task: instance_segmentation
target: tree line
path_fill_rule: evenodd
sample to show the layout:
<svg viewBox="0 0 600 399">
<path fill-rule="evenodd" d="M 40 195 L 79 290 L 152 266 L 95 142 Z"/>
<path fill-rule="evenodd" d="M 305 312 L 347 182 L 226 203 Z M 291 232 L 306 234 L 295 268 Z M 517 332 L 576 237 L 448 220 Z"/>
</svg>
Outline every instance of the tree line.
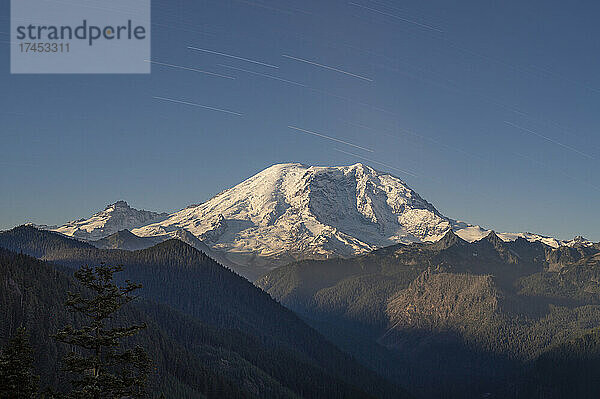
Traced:
<svg viewBox="0 0 600 399">
<path fill-rule="evenodd" d="M 39 392 L 39 377 L 33 373 L 34 352 L 30 344 L 27 330 L 23 327 L 18 328 L 16 333 L 0 352 L 0 399 L 23 399 L 36 398 L 61 399 L 135 399 L 148 397 L 147 383 L 152 367 L 152 362 L 145 349 L 138 345 L 130 348 L 125 346 L 124 340 L 145 328 L 146 324 L 114 325 L 112 318 L 121 308 L 135 299 L 134 293 L 142 286 L 127 280 L 123 285 L 117 285 L 113 280 L 114 274 L 123 270 L 122 266 L 113 266 L 103 264 L 93 267 L 83 266 L 73 274 L 83 288 L 79 293 L 68 292 L 65 307 L 70 311 L 83 317 L 86 323 L 78 328 L 70 324 L 66 325 L 53 336 L 56 341 L 68 345 L 71 350 L 62 360 L 61 368 L 69 378 L 69 388 L 63 392 L 48 388 Z"/>
</svg>

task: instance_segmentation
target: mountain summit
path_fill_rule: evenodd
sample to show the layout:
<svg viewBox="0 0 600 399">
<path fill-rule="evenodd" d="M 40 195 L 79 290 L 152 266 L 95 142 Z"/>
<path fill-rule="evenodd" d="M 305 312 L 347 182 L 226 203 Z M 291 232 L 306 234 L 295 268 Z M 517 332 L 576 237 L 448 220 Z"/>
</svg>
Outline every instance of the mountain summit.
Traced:
<svg viewBox="0 0 600 399">
<path fill-rule="evenodd" d="M 81 219 L 69 222 L 52 230 L 63 234 L 85 240 L 97 240 L 101 239 L 125 229 L 131 229 L 160 221 L 165 219 L 168 215 L 167 213 L 159 213 L 143 210 L 138 210 L 129 206 L 127 202 L 121 200 L 107 206 L 103 211 L 98 212 L 88 219 Z"/>
<path fill-rule="evenodd" d="M 452 221 L 446 218 L 398 178 L 361 164 L 337 167 L 314 167 L 296 163 L 273 165 L 234 187 L 226 190 L 204 203 L 192 206 L 175 213 L 165 220 L 132 231 L 139 236 L 163 235 L 170 230 L 184 228 L 215 249 L 226 251 L 233 261 L 244 264 L 250 258 L 256 261 L 262 258 L 279 264 L 298 259 L 356 255 L 376 248 L 401 242 L 406 243 L 438 240 L 452 227 Z"/>
<path fill-rule="evenodd" d="M 239 184 L 220 193 L 204 203 L 191 206 L 169 215 L 133 209 L 124 201 L 118 201 L 90 218 L 73 221 L 52 230 L 87 241 L 98 240 L 125 229 L 140 237 L 151 237 L 156 241 L 173 238 L 182 239 L 250 279 L 258 277 L 273 268 L 296 260 L 354 256 L 397 243 L 404 244 L 439 241 L 450 231 L 462 240 L 472 243 L 488 236 L 491 230 L 451 219 L 443 215 L 399 178 L 359 163 L 350 166 L 322 167 L 309 166 L 298 163 L 286 163 L 273 165 Z M 530 241 L 539 241 L 555 248 L 569 243 L 531 233 L 496 233 L 489 238 L 497 241 L 513 241 L 520 237 Z M 585 239 L 571 241 L 572 246 L 588 245 Z"/>
</svg>

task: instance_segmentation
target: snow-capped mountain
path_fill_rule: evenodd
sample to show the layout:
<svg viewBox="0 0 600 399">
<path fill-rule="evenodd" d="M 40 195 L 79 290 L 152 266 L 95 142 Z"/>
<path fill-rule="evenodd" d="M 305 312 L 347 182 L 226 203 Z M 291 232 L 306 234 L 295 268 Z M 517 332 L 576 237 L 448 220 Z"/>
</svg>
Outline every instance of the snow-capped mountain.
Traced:
<svg viewBox="0 0 600 399">
<path fill-rule="evenodd" d="M 234 187 L 219 194 L 203 204 L 192 206 L 171 215 L 168 219 L 134 230 L 135 234 L 142 236 L 162 235 L 173 229 L 184 228 L 214 248 L 230 253 L 249 254 L 272 259 L 323 258 L 334 256 L 349 256 L 370 251 L 375 248 L 399 242 L 415 242 L 438 240 L 451 226 L 451 222 L 398 178 L 377 171 L 361 164 L 342 167 L 311 167 L 300 164 L 278 164 L 265 170 Z"/>
<path fill-rule="evenodd" d="M 437 241 L 451 228 L 465 240 L 474 241 L 486 236 L 491 230 L 446 218 L 396 176 L 377 171 L 360 163 L 351 166 L 333 167 L 313 167 L 295 163 L 272 166 L 232 188 L 221 193 L 204 203 L 191 206 L 173 214 L 165 220 L 133 230 L 139 236 L 160 236 L 181 228 L 186 229 L 214 249 L 225 253 L 230 262 L 268 269 L 296 259 L 311 258 L 346 257 L 368 252 L 376 248 L 398 243 Z M 499 233 L 500 237 L 507 241 L 521 237 L 555 246 L 560 244 L 557 240 L 528 233 Z"/>
<path fill-rule="evenodd" d="M 51 227 L 47 229 L 54 231 L 70 236 L 85 240 L 98 240 L 125 229 L 129 230 L 163 220 L 169 216 L 167 213 L 159 213 L 143 210 L 138 210 L 131 207 L 124 201 L 118 201 L 107 206 L 104 210 L 97 213 L 88 219 L 81 219 L 69 222 L 59 227 Z"/>
<path fill-rule="evenodd" d="M 381 172 L 359 163 L 351 166 L 331 167 L 316 167 L 293 163 L 274 165 L 201 204 L 191 206 L 169 215 L 135 210 L 122 200 L 89 218 L 71 222 L 52 230 L 86 240 L 97 240 L 127 228 L 139 236 L 163 240 L 171 238 L 181 239 L 204 251 L 247 277 L 256 277 L 272 268 L 294 260 L 310 258 L 315 259 L 352 256 L 397 243 L 426 242 L 439 240 L 451 229 L 464 240 L 472 242 L 487 236 L 491 230 L 451 219 L 443 215 L 396 176 Z M 496 233 L 503 241 L 511 241 L 520 237 L 555 247 L 562 245 L 587 245 L 587 241 L 581 238 L 565 241 L 530 233 Z"/>
</svg>

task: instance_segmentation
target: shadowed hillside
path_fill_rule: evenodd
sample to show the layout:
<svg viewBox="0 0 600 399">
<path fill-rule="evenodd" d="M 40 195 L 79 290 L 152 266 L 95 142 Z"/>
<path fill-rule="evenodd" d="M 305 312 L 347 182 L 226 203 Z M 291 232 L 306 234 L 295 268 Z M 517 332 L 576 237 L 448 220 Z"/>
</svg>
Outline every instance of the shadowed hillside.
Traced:
<svg viewBox="0 0 600 399">
<path fill-rule="evenodd" d="M 506 243 L 493 233 L 470 244 L 449 231 L 440 241 L 428 244 L 394 245 L 356 258 L 297 262 L 277 269 L 257 281 L 257 285 L 303 316 L 307 321 L 336 343 L 376 370 L 397 381 L 406 381 L 420 393 L 430 397 L 478 397 L 487 393 L 499 393 L 505 384 L 516 384 L 519 374 L 531 367 L 530 363 L 550 349 L 600 325 L 599 252 L 597 246 L 563 247 L 554 249 L 541 243 L 520 239 Z"/>
<path fill-rule="evenodd" d="M 135 309 L 156 326 L 157 330 L 181 347 L 183 358 L 191 356 L 189 366 L 199 370 L 200 365 L 209 372 L 216 373 L 238 390 L 263 396 L 269 391 L 312 397 L 403 397 L 403 391 L 362 367 L 327 341 L 318 333 L 303 322 L 293 313 L 272 300 L 270 296 L 192 247 L 177 240 L 170 240 L 141 251 L 100 250 L 66 238 L 57 249 L 48 244 L 39 246 L 45 250 L 42 259 L 63 265 L 57 269 L 47 264 L 27 258 L 46 272 L 61 276 L 62 285 L 42 287 L 44 276 L 33 272 L 21 277 L 19 287 L 36 284 L 44 294 L 42 298 L 31 299 L 32 307 L 26 312 L 16 313 L 12 327 L 22 323 L 37 325 L 35 320 L 48 316 L 49 309 L 57 309 L 71 281 L 58 270 L 67 271 L 82 264 L 93 265 L 103 263 L 124 265 L 125 271 L 116 276 L 121 280 L 129 279 L 143 284 L 142 297 L 152 302 L 136 305 Z M 37 248 L 28 238 L 39 241 L 46 237 L 50 240 L 55 240 L 56 233 L 34 231 L 33 227 L 23 227 L 0 234 L 0 247 L 8 241 L 22 248 Z M 43 347 L 57 322 L 40 323 L 38 348 Z M 13 291 L 7 308 L 14 308 L 21 288 Z M 16 280 L 10 275 L 6 275 L 4 285 Z M 157 356 L 172 356 L 166 349 Z M 187 388 L 196 389 L 185 381 L 181 381 Z M 245 383 L 249 378 L 252 382 L 248 388 Z"/>
</svg>

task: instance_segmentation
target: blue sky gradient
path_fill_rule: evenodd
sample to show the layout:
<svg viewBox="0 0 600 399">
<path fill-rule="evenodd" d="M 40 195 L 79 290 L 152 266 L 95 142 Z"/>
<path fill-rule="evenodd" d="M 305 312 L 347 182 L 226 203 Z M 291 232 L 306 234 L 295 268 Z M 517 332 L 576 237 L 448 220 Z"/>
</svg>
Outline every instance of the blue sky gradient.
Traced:
<svg viewBox="0 0 600 399">
<path fill-rule="evenodd" d="M 558 1 L 425 1 L 357 0 L 353 1 L 233 0 L 198 1 L 182 0 L 153 0 L 152 58 L 155 62 L 212 72 L 227 78 L 153 63 L 151 75 L 9 75 L 9 1 L 0 3 L 0 188 L 0 229 L 27 222 L 55 224 L 86 216 L 121 198 L 138 208 L 173 211 L 205 200 L 276 162 L 299 162 L 312 165 L 343 165 L 362 162 L 400 177 L 447 216 L 503 231 L 530 231 L 567 239 L 579 234 L 599 242 L 600 164 L 600 45 L 599 2 L 589 1 L 569 3 Z M 229 113 L 155 98 L 167 98 L 235 112 Z M 190 50 L 190 46 L 256 61 L 252 62 L 207 52 Z M 336 138 L 353 146 L 303 132 L 291 126 Z M 298 59 L 334 68 L 328 69 Z"/>
</svg>

